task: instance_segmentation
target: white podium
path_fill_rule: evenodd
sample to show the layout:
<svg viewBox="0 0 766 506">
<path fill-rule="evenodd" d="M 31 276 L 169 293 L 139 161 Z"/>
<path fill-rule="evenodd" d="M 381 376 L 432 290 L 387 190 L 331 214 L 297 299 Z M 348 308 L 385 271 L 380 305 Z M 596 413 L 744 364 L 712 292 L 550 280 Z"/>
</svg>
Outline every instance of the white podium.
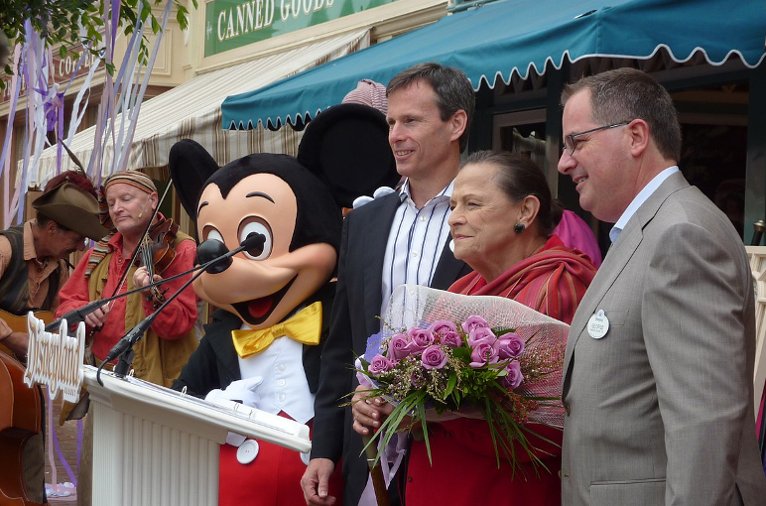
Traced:
<svg viewBox="0 0 766 506">
<path fill-rule="evenodd" d="M 214 404 L 133 378 L 118 378 L 106 370 L 101 373 L 102 386 L 96 381 L 96 368 L 83 366 L 84 380 L 89 391 L 94 428 L 93 437 L 93 504 L 103 506 L 174 506 L 217 505 L 219 445 L 224 444 L 228 432 L 234 432 L 260 440 L 268 441 L 302 452 L 310 451 L 309 428 L 305 425 L 236 403 L 226 406 Z"/>
</svg>

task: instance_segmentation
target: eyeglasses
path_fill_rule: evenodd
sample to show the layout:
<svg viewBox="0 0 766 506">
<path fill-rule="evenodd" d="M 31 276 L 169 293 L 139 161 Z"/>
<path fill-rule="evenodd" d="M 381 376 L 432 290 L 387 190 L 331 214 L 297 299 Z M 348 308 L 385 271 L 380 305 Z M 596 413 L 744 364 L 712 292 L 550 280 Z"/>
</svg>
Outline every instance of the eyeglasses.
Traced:
<svg viewBox="0 0 766 506">
<path fill-rule="evenodd" d="M 584 131 L 569 134 L 564 137 L 564 145 L 562 151 L 566 150 L 570 156 L 574 155 L 574 152 L 577 146 L 580 141 L 577 138 L 583 135 L 590 134 L 600 131 L 627 125 L 631 122 L 629 120 L 598 127 Z"/>
</svg>

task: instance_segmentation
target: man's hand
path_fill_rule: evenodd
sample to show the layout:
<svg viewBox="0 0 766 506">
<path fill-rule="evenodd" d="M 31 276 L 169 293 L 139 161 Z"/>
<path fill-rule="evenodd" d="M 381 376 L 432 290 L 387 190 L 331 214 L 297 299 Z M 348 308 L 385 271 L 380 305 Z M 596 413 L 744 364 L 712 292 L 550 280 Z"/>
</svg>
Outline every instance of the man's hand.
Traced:
<svg viewBox="0 0 766 506">
<path fill-rule="evenodd" d="M 0 341 L 5 346 L 13 352 L 18 357 L 26 357 L 28 348 L 28 336 L 26 333 L 14 331 Z"/>
<path fill-rule="evenodd" d="M 335 466 L 334 462 L 330 459 L 324 458 L 312 458 L 309 463 L 300 482 L 307 505 L 314 506 L 327 506 L 335 504 L 337 498 L 329 495 L 329 480 L 334 470 Z"/>
<path fill-rule="evenodd" d="M 107 315 L 109 311 L 109 304 L 101 307 L 86 315 L 84 319 L 85 323 L 91 328 L 100 329 L 103 325 L 106 320 Z"/>
<path fill-rule="evenodd" d="M 382 422 L 393 410 L 393 406 L 380 397 L 369 397 L 369 387 L 359 385 L 357 388 L 351 402 L 352 406 L 353 428 L 355 432 L 363 436 L 371 436 L 380 426 Z"/>
<path fill-rule="evenodd" d="M 153 280 L 149 275 L 148 269 L 144 266 L 141 266 L 135 271 L 134 276 L 134 286 L 137 288 L 142 288 L 147 286 L 153 282 L 157 282 L 162 280 L 162 277 L 154 273 Z"/>
</svg>

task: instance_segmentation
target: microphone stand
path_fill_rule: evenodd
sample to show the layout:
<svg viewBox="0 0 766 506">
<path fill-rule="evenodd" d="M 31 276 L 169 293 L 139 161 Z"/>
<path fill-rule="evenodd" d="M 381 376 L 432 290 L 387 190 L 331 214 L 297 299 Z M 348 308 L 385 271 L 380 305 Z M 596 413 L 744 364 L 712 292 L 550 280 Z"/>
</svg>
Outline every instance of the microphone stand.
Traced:
<svg viewBox="0 0 766 506">
<path fill-rule="evenodd" d="M 201 265 L 150 284 L 121 293 L 113 295 L 104 299 L 93 301 L 80 308 L 71 311 L 47 325 L 44 329 L 48 332 L 55 332 L 62 320 L 66 319 L 70 327 L 77 323 L 84 320 L 87 315 L 111 301 L 123 297 L 147 290 L 177 279 L 200 269 L 213 273 L 221 271 L 212 271 L 211 267 L 220 262 L 246 249 L 250 249 L 259 245 L 262 246 L 266 238 L 261 234 L 250 234 L 238 247 L 231 251 L 228 251 L 206 262 Z M 208 251 L 208 256 L 215 253 L 217 251 Z M 198 255 L 197 261 L 202 262 Z"/>
<path fill-rule="evenodd" d="M 46 325 L 45 330 L 48 332 L 55 332 L 56 328 L 62 321 L 66 319 L 69 327 L 84 320 L 87 315 L 106 304 L 116 299 L 144 291 L 177 279 L 206 266 L 199 266 L 161 280 L 156 282 L 153 282 L 143 287 L 135 288 L 125 292 L 91 302 L 80 308 L 70 311 L 59 318 Z"/>
<path fill-rule="evenodd" d="M 134 355 L 132 347 L 145 333 L 149 328 L 158 314 L 171 302 L 179 295 L 196 279 L 206 270 L 200 269 L 175 292 L 169 297 L 148 317 L 143 320 L 126 334 L 109 353 L 106 358 L 99 367 L 97 377 L 100 378 L 100 372 L 104 365 L 118 357 L 118 362 L 113 371 L 117 377 L 122 378 L 126 376 L 132 364 L 132 360 Z"/>
<path fill-rule="evenodd" d="M 123 378 L 129 370 L 133 357 L 132 347 L 144 334 L 149 328 L 158 314 L 196 279 L 207 271 L 212 271 L 215 265 L 246 249 L 251 249 L 258 244 L 262 245 L 266 238 L 261 234 L 253 233 L 243 240 L 239 247 L 213 259 L 198 267 L 193 268 L 198 271 L 169 297 L 148 317 L 143 320 L 126 334 L 110 351 L 106 358 L 102 361 L 97 370 L 97 382 L 103 386 L 100 376 L 103 367 L 109 362 L 119 357 L 121 357 L 114 371 L 118 377 Z M 189 273 L 188 272 L 174 276 L 170 280 Z"/>
</svg>

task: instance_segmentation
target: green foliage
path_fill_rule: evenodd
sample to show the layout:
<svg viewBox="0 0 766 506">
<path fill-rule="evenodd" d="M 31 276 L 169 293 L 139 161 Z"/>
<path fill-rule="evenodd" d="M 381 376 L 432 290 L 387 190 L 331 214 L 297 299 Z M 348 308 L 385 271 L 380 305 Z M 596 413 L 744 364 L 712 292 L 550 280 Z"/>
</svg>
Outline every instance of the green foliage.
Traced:
<svg viewBox="0 0 766 506">
<path fill-rule="evenodd" d="M 99 54 L 104 44 L 103 34 L 104 26 L 104 19 L 102 15 L 105 0 L 4 0 L 0 13 L 0 29 L 12 42 L 24 43 L 24 21 L 30 19 L 33 27 L 43 35 L 49 46 L 60 45 L 59 54 L 63 56 L 69 51 L 76 49 L 79 44 L 87 47 L 90 42 L 90 51 L 95 55 Z M 161 9 L 165 4 L 165 0 L 146 0 L 145 4 L 139 0 L 122 0 L 119 19 L 119 25 L 125 35 L 131 35 L 139 24 L 148 22 L 154 34 L 160 32 L 160 21 L 152 10 L 152 6 Z M 188 26 L 188 10 L 179 2 L 183 0 L 173 0 L 177 11 L 176 18 L 181 28 L 185 30 Z M 146 62 L 149 53 L 146 36 L 143 36 L 139 53 L 142 62 Z M 10 66 L 6 64 L 5 69 L 6 74 L 12 73 Z M 80 26 L 84 29 L 83 40 L 80 39 Z M 0 90 L 5 86 L 0 79 Z M 198 0 L 192 0 L 196 9 Z M 115 66 L 106 68 L 111 72 Z"/>
</svg>

